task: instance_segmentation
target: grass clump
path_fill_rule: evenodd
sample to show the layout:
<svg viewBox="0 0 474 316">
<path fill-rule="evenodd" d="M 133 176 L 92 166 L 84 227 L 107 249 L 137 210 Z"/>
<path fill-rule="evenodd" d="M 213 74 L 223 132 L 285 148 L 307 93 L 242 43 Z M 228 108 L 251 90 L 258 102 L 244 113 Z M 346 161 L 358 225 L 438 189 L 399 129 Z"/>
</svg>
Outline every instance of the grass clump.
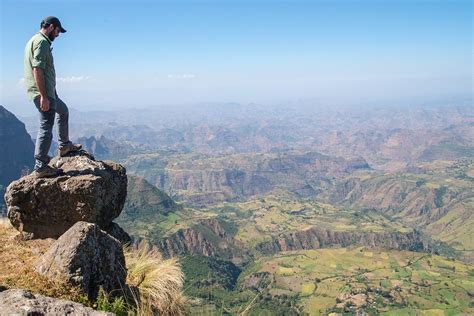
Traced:
<svg viewBox="0 0 474 316">
<path fill-rule="evenodd" d="M 181 315 L 184 313 L 185 297 L 182 293 L 182 289 L 184 281 L 184 275 L 176 258 L 167 259 L 163 259 L 160 252 L 155 248 L 150 246 L 147 241 L 142 241 L 138 246 L 125 248 L 125 254 L 127 269 L 127 283 L 130 287 L 132 296 L 135 302 L 137 315 Z"/>
<path fill-rule="evenodd" d="M 98 310 L 102 311 L 111 312 L 119 316 L 125 316 L 129 315 L 129 311 L 131 310 L 129 305 L 127 305 L 123 296 L 117 296 L 112 299 L 101 287 L 99 290 L 98 296 L 94 307 Z"/>
</svg>

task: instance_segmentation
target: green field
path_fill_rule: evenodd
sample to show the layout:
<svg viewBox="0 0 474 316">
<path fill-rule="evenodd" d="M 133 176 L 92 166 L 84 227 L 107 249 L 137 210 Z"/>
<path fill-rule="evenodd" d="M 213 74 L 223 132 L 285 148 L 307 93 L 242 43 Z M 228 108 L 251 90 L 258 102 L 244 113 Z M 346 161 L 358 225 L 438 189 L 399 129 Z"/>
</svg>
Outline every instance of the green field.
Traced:
<svg viewBox="0 0 474 316">
<path fill-rule="evenodd" d="M 357 211 L 339 208 L 312 200 L 298 200 L 287 194 L 273 195 L 238 203 L 222 203 L 210 209 L 215 213 L 219 212 L 222 217 L 235 222 L 239 227 L 235 238 L 246 245 L 251 246 L 268 239 L 272 236 L 291 231 L 302 231 L 309 228 L 318 227 L 338 231 L 367 232 L 385 232 L 389 231 L 408 232 L 412 230 L 377 213 L 369 211 Z"/>
<path fill-rule="evenodd" d="M 287 295 L 297 298 L 304 311 L 311 315 L 318 315 L 334 312 L 340 313 L 361 310 L 371 313 L 386 313 L 393 315 L 417 314 L 436 312 L 448 314 L 474 313 L 472 298 L 474 291 L 474 267 L 461 262 L 427 254 L 402 251 L 388 251 L 359 248 L 349 249 L 341 248 L 285 252 L 273 257 L 260 258 L 255 264 L 259 269 L 249 274 L 244 273 L 241 281 L 252 276 L 252 273 L 265 272 L 274 276 L 273 281 L 268 287 L 269 293 L 274 296 Z"/>
</svg>

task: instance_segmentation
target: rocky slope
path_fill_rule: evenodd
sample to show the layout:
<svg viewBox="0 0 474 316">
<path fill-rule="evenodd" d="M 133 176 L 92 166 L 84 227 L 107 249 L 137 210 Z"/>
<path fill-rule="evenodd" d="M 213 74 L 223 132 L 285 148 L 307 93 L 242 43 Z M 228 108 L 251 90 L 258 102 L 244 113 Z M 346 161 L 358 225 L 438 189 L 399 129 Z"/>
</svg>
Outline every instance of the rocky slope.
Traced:
<svg viewBox="0 0 474 316">
<path fill-rule="evenodd" d="M 237 257 L 242 254 L 243 250 L 238 248 L 233 237 L 233 232 L 224 222 L 214 218 L 205 220 L 201 220 L 191 227 L 179 230 L 170 236 L 156 241 L 156 243 L 163 255 L 167 257 L 179 255 L 183 255 L 192 254 L 190 255 L 218 256 L 222 258 L 228 258 Z"/>
<path fill-rule="evenodd" d="M 16 116 L 7 110 L 7 109 L 0 105 L 0 189 L 0 193 L 3 197 L 2 191 L 10 182 L 17 179 L 31 171 L 34 165 L 34 145 L 22 122 L 15 117 Z M 0 199 L 0 208 L 3 203 L 3 199 Z"/>
<path fill-rule="evenodd" d="M 161 191 L 144 179 L 136 176 L 128 176 L 127 197 L 124 208 L 124 213 L 132 217 L 139 212 L 141 217 L 142 216 L 149 213 L 157 213 L 162 215 L 166 215 L 178 206 L 168 195 Z"/>
<path fill-rule="evenodd" d="M 122 227 L 128 232 L 136 237 L 149 237 L 152 235 L 156 238 L 160 238 L 168 229 L 178 225 L 174 224 L 180 220 L 182 216 L 187 216 L 183 212 L 183 207 L 174 202 L 169 196 L 142 178 L 133 176 L 128 176 L 127 195 L 123 211 L 116 221 Z"/>
</svg>

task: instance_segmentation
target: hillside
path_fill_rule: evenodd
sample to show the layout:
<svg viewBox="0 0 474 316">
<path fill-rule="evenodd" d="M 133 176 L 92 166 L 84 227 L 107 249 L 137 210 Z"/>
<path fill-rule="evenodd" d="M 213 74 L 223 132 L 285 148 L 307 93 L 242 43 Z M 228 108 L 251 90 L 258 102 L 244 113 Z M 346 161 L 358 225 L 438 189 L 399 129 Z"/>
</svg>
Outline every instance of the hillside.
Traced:
<svg viewBox="0 0 474 316">
<path fill-rule="evenodd" d="M 0 196 L 3 197 L 5 189 L 11 181 L 15 180 L 32 171 L 34 164 L 33 151 L 34 153 L 34 145 L 30 137 L 25 128 L 25 126 L 16 116 L 0 105 L 0 191 Z M 0 198 L 0 211 L 3 207 L 4 203 L 3 198 Z"/>
<path fill-rule="evenodd" d="M 474 160 L 459 160 L 457 161 L 436 161 L 419 165 L 410 172 L 391 174 L 375 174 L 349 178 L 342 181 L 323 195 L 327 202 L 357 210 L 368 209 L 384 215 L 393 221 L 397 221 L 411 227 L 423 230 L 433 238 L 444 242 L 461 252 L 461 256 L 473 263 L 474 235 L 473 231 L 474 215 L 472 202 L 474 197 L 474 176 Z"/>
</svg>

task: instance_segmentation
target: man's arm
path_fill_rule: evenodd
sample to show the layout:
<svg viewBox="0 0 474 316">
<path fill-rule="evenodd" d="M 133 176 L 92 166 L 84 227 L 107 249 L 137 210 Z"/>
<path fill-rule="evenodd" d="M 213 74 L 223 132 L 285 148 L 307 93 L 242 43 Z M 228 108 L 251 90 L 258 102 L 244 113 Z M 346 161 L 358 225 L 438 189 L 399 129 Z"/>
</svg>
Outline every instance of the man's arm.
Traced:
<svg viewBox="0 0 474 316">
<path fill-rule="evenodd" d="M 43 69 L 39 67 L 34 67 L 33 70 L 33 74 L 37 88 L 38 88 L 40 95 L 40 109 L 45 112 L 49 110 L 50 106 L 48 97 L 47 95 Z"/>
</svg>

